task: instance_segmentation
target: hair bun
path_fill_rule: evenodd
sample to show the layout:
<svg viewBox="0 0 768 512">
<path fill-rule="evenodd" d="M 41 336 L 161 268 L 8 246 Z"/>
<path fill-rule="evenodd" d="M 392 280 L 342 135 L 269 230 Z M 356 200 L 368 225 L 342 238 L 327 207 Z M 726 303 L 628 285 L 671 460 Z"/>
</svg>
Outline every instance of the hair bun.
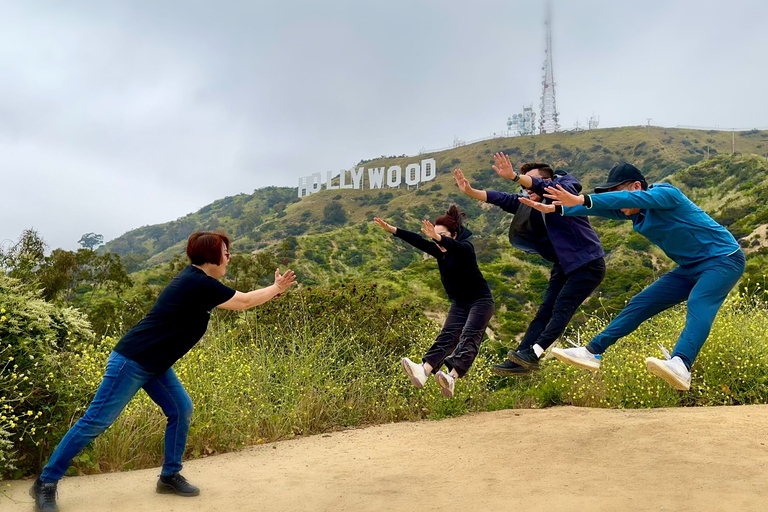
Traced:
<svg viewBox="0 0 768 512">
<path fill-rule="evenodd" d="M 465 212 L 460 211 L 458 207 L 454 204 L 449 207 L 449 208 L 445 215 L 437 218 L 434 225 L 444 225 L 452 234 L 456 234 L 462 228 L 463 220 L 466 216 Z"/>
</svg>

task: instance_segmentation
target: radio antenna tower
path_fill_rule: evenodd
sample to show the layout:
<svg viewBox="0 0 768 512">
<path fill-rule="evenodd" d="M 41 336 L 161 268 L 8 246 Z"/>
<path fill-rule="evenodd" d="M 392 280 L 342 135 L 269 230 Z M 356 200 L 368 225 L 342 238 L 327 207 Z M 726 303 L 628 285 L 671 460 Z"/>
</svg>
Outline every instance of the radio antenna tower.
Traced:
<svg viewBox="0 0 768 512">
<path fill-rule="evenodd" d="M 546 28 L 546 54 L 543 69 L 544 73 L 543 80 L 543 92 L 541 100 L 540 134 L 557 132 L 560 127 L 558 121 L 559 114 L 556 107 L 555 90 L 555 85 L 553 71 L 551 24 L 551 3 L 547 3 L 547 12 L 545 24 Z"/>
</svg>

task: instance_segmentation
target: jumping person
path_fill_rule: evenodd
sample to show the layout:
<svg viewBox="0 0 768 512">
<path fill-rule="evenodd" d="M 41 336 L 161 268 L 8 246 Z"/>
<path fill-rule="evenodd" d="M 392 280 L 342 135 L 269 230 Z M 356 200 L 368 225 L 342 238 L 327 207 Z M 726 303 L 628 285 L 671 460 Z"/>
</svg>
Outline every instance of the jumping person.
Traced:
<svg viewBox="0 0 768 512">
<path fill-rule="evenodd" d="M 603 280 L 605 273 L 604 251 L 597 235 L 586 218 L 575 217 L 545 218 L 540 212 L 533 210 L 521 202 L 525 195 L 474 189 L 460 170 L 456 170 L 454 176 L 459 189 L 465 194 L 478 200 L 493 204 L 515 215 L 511 225 L 510 242 L 529 253 L 538 253 L 553 264 L 549 282 L 541 304 L 517 349 L 513 349 L 508 352 L 509 361 L 493 366 L 494 373 L 501 375 L 517 375 L 526 374 L 539 369 L 539 361 L 545 350 L 561 336 L 579 306 L 597 287 Z M 582 189 L 576 177 L 566 173 L 555 173 L 549 165 L 540 163 L 523 164 L 519 173 L 515 172 L 508 156 L 498 152 L 494 157 L 496 164 L 493 168 L 499 176 L 515 181 L 525 189 L 528 199 L 537 203 L 543 200 L 544 188 L 556 185 L 577 193 Z M 527 215 L 526 236 L 514 230 Z"/>
<path fill-rule="evenodd" d="M 30 490 L 38 511 L 57 511 L 56 497 L 57 485 L 67 470 L 71 460 L 90 442 L 110 426 L 140 388 L 144 389 L 152 400 L 161 407 L 168 420 L 165 436 L 164 464 L 156 488 L 157 492 L 197 497 L 199 489 L 189 483 L 180 473 L 192 411 L 192 401 L 171 366 L 192 348 L 205 333 L 212 309 L 245 310 L 267 302 L 296 283 L 294 274 L 290 269 L 283 275 L 276 269 L 274 285 L 246 293 L 236 291 L 217 281 L 225 275 L 230 258 L 230 240 L 221 232 L 196 232 L 189 237 L 186 252 L 191 264 L 183 269 L 162 292 L 149 313 L 119 341 L 108 358 L 105 375 L 92 402 L 84 415 L 66 434 Z"/>
<path fill-rule="evenodd" d="M 453 204 L 445 215 L 438 217 L 434 224 L 424 219 L 421 231 L 435 242 L 428 241 L 418 234 L 394 227 L 379 218 L 374 218 L 375 222 L 388 232 L 437 259 L 442 283 L 452 304 L 443 327 L 432 346 L 424 356 L 422 364 L 418 364 L 405 357 L 401 361 L 402 367 L 416 388 L 422 388 L 431 373 L 435 373 L 435 378 L 444 397 L 453 398 L 456 380 L 465 375 L 476 358 L 488 324 L 494 312 L 494 301 L 489 287 L 478 266 L 474 248 L 469 239 L 472 234 L 463 224 L 462 219 L 465 215 Z M 443 364 L 447 367 L 447 372 L 440 370 Z"/>
<path fill-rule="evenodd" d="M 685 326 L 677 341 L 672 355 L 662 359 L 647 357 L 646 364 L 648 370 L 679 390 L 690 390 L 691 366 L 708 336 L 716 314 L 730 291 L 737 283 L 745 268 L 745 257 L 733 235 L 703 211 L 674 186 L 664 183 L 649 186 L 641 172 L 629 163 L 621 163 L 610 171 L 607 183 L 596 188 L 593 195 L 576 195 L 560 187 L 549 187 L 544 196 L 554 200 L 554 204 L 526 203 L 542 212 L 556 213 L 546 218 L 593 215 L 622 220 L 631 220 L 633 229 L 661 248 L 678 266 L 636 295 L 612 322 L 585 347 L 552 350 L 555 357 L 569 364 L 596 371 L 600 366 L 599 355 L 620 338 L 632 332 L 645 320 L 677 304 L 687 301 L 687 314 Z"/>
</svg>

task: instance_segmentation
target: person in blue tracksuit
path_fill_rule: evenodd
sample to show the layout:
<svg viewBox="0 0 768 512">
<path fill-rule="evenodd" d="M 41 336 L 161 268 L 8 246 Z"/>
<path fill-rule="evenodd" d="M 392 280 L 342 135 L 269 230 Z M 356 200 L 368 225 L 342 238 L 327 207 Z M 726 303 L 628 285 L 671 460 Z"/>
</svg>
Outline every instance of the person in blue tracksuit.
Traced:
<svg viewBox="0 0 768 512">
<path fill-rule="evenodd" d="M 745 257 L 733 235 L 709 216 L 674 186 L 664 183 L 649 186 L 641 172 L 631 164 L 622 163 L 610 170 L 607 184 L 597 187 L 593 195 L 575 195 L 560 187 L 547 189 L 545 196 L 555 201 L 549 205 L 525 202 L 543 213 L 565 216 L 595 215 L 620 220 L 631 220 L 634 229 L 663 250 L 678 265 L 634 297 L 614 320 L 585 347 L 552 350 L 555 357 L 570 364 L 593 370 L 599 369 L 601 354 L 620 338 L 632 332 L 645 320 L 677 304 L 687 301 L 686 323 L 671 356 L 664 360 L 650 357 L 645 360 L 650 372 L 662 378 L 678 390 L 690 390 L 691 367 L 708 336 L 715 317 L 725 299 L 745 270 Z"/>
</svg>

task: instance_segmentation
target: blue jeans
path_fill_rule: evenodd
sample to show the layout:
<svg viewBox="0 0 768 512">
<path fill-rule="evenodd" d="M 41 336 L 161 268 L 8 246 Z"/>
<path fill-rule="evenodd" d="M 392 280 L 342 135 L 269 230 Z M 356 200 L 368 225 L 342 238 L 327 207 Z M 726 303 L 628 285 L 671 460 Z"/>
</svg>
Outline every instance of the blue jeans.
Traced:
<svg viewBox="0 0 768 512">
<path fill-rule="evenodd" d="M 620 338 L 634 331 L 642 322 L 664 310 L 687 300 L 687 313 L 685 326 L 678 339 L 672 357 L 679 356 L 686 364 L 690 368 L 709 334 L 714 318 L 729 292 L 735 286 L 745 269 L 745 256 L 740 250 L 730 255 L 712 258 L 691 266 L 679 266 L 666 274 L 635 296 L 605 330 L 593 338 L 589 345 L 590 351 L 599 355 Z"/>
<path fill-rule="evenodd" d="M 108 359 L 105 375 L 93 400 L 83 417 L 68 431 L 51 456 L 40 477 L 43 483 L 56 482 L 61 479 L 67 470 L 71 461 L 85 446 L 102 433 L 113 423 L 140 388 L 144 389 L 152 400 L 161 407 L 168 420 L 165 436 L 164 464 L 162 470 L 162 476 L 168 476 L 181 470 L 182 466 L 182 458 L 185 448 L 193 407 L 190 397 L 172 369 L 159 376 L 147 371 L 137 363 L 113 351 Z"/>
</svg>

